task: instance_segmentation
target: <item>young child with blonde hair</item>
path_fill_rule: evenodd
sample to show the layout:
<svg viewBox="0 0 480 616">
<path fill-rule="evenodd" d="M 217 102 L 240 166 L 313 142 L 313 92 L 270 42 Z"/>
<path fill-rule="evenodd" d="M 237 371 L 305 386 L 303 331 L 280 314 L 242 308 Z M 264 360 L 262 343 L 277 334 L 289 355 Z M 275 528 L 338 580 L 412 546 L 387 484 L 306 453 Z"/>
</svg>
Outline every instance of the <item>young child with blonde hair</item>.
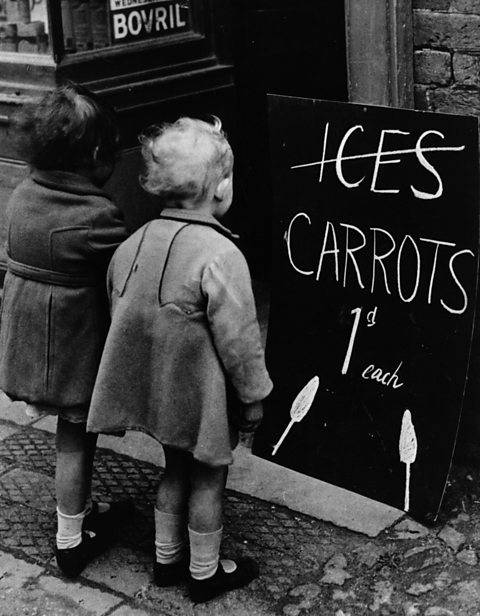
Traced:
<svg viewBox="0 0 480 616">
<path fill-rule="evenodd" d="M 147 432 L 163 444 L 166 468 L 159 487 L 155 507 L 155 553 L 154 580 L 160 587 L 186 580 L 192 600 L 204 602 L 224 592 L 248 584 L 259 572 L 252 559 L 219 560 L 222 526 L 222 499 L 232 452 L 238 440 L 238 430 L 253 431 L 262 419 L 262 401 L 273 388 L 265 364 L 248 267 L 229 230 L 218 221 L 232 205 L 233 153 L 216 118 L 213 123 L 183 117 L 176 122 L 151 129 L 141 139 L 146 171 L 141 181 L 146 191 L 158 196 L 159 218 L 146 224 L 119 247 L 113 257 L 108 276 L 112 320 L 92 400 L 88 429 L 98 433 L 134 429 Z"/>
</svg>

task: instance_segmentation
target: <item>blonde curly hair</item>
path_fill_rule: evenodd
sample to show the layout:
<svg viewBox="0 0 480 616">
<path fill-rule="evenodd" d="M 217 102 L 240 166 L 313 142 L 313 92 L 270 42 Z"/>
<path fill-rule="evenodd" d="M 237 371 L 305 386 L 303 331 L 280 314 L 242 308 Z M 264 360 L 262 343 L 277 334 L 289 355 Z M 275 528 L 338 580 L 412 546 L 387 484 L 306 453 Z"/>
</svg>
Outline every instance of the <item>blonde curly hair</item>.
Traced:
<svg viewBox="0 0 480 616">
<path fill-rule="evenodd" d="M 216 116 L 212 116 L 212 123 L 187 117 L 183 117 L 174 122 L 150 127 L 139 138 L 141 144 L 145 170 L 139 179 L 144 190 L 161 198 L 164 204 L 180 206 L 186 203 L 197 204 L 212 197 L 221 180 L 231 175 L 233 167 L 233 153 L 221 126 L 221 122 Z"/>
</svg>

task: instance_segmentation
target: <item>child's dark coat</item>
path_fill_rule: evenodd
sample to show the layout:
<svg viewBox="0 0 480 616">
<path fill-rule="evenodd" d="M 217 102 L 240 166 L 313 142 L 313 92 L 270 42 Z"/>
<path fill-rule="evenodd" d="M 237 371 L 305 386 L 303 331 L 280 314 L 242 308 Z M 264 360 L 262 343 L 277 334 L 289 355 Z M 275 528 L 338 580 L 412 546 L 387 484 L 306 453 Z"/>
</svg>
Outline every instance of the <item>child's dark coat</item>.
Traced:
<svg viewBox="0 0 480 616">
<path fill-rule="evenodd" d="M 108 307 L 105 284 L 106 269 L 113 251 L 127 235 L 121 214 L 104 192 L 84 177 L 71 173 L 36 170 L 14 190 L 8 208 L 9 218 L 7 243 L 8 267 L 4 286 L 0 335 L 0 387 L 13 398 L 60 407 L 89 404 L 108 325 Z"/>
</svg>

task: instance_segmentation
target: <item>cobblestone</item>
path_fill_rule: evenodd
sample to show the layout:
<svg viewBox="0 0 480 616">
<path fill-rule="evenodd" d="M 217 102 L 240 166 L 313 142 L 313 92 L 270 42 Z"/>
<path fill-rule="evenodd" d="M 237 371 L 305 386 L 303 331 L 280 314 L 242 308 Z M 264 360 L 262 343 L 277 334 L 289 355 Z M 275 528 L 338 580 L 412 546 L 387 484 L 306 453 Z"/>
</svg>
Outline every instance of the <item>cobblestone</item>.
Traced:
<svg viewBox="0 0 480 616">
<path fill-rule="evenodd" d="M 447 525 L 442 529 L 438 535 L 438 537 L 446 543 L 449 547 L 455 551 L 457 551 L 461 545 L 465 542 L 465 536 L 461 533 L 456 530 L 452 527 Z"/>
</svg>

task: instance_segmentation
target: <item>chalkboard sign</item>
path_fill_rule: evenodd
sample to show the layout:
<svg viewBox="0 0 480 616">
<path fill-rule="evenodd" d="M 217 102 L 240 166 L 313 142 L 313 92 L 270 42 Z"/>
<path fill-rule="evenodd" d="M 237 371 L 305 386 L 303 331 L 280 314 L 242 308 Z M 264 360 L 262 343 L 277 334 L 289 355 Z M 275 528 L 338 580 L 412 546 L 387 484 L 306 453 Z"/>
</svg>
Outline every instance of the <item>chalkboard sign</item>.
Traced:
<svg viewBox="0 0 480 616">
<path fill-rule="evenodd" d="M 265 420 L 255 438 L 253 452 L 273 462 L 392 505 L 428 522 L 436 520 L 452 459 L 465 388 L 475 311 L 478 268 L 479 212 L 477 122 L 476 118 L 270 95 L 269 106 L 274 203 L 274 269 L 266 356 L 275 389 L 265 405 Z"/>
</svg>

